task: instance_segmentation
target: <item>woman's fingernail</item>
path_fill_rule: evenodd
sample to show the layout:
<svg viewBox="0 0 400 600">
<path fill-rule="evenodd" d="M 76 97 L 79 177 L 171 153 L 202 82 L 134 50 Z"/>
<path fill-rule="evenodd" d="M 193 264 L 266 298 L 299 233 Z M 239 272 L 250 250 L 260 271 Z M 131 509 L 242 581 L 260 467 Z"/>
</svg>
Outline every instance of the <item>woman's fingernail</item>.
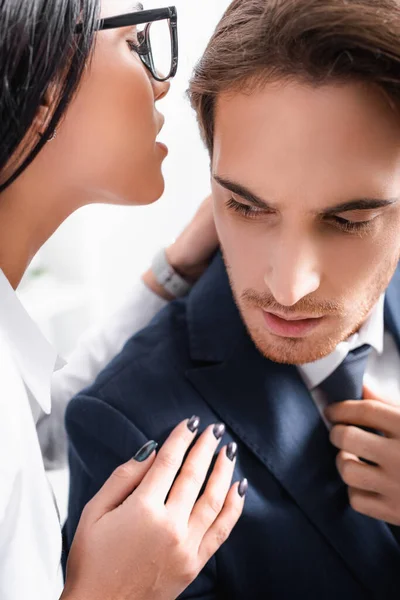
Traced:
<svg viewBox="0 0 400 600">
<path fill-rule="evenodd" d="M 240 483 L 238 487 L 238 492 L 240 497 L 243 498 L 246 496 L 248 489 L 248 481 L 245 477 Z"/>
<path fill-rule="evenodd" d="M 225 432 L 225 425 L 221 423 L 217 424 L 216 424 L 213 429 L 213 433 L 216 439 L 219 440 L 222 438 Z"/>
<path fill-rule="evenodd" d="M 188 429 L 193 433 L 198 430 L 200 423 L 200 418 L 196 416 L 192 416 L 189 420 L 187 424 Z"/>
<path fill-rule="evenodd" d="M 148 459 L 153 452 L 157 449 L 158 445 L 158 443 L 154 441 L 149 441 L 141 448 L 139 450 L 135 455 L 133 459 L 138 462 L 143 462 Z"/>
<path fill-rule="evenodd" d="M 232 461 L 233 462 L 237 456 L 238 448 L 237 444 L 235 442 L 231 442 L 227 447 L 226 452 L 228 459 Z"/>
</svg>

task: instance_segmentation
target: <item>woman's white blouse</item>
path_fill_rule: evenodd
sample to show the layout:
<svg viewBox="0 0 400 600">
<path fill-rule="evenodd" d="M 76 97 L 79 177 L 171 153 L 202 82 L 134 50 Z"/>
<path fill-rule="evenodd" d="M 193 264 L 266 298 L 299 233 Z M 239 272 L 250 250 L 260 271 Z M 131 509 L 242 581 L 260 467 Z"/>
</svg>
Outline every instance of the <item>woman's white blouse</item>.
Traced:
<svg viewBox="0 0 400 600">
<path fill-rule="evenodd" d="M 119 350 L 130 336 L 148 323 L 150 319 L 165 303 L 139 282 L 130 300 L 110 321 L 106 327 L 95 332 L 80 346 L 67 367 L 62 368 L 64 364 L 21 305 L 16 294 L 0 269 L 0 600 L 57 600 L 62 593 L 61 552 L 61 531 L 57 509 L 46 475 L 36 426 L 42 427 L 41 438 L 42 446 L 46 449 L 58 436 L 62 437 L 63 419 L 66 403 L 73 394 L 89 383 Z M 58 447 L 58 461 L 64 460 L 65 443 Z M 50 416 L 52 401 L 55 408 L 54 418 Z"/>
</svg>

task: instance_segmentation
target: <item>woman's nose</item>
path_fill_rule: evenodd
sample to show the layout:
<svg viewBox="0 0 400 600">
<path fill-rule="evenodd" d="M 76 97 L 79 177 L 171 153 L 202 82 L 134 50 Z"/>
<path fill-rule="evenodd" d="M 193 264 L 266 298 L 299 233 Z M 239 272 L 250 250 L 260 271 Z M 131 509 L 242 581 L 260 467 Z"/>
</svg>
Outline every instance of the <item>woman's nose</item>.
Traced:
<svg viewBox="0 0 400 600">
<path fill-rule="evenodd" d="M 157 81 L 153 78 L 152 77 L 152 81 L 154 92 L 155 100 L 158 101 L 164 98 L 168 93 L 170 89 L 171 84 L 169 80 L 162 82 Z"/>
</svg>

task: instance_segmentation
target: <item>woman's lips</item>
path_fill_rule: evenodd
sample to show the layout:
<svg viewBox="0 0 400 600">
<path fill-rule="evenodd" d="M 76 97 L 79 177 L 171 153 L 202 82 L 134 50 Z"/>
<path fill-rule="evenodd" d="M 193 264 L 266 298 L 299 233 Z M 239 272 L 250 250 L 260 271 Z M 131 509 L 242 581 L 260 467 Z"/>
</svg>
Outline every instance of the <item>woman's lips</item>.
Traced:
<svg viewBox="0 0 400 600">
<path fill-rule="evenodd" d="M 308 334 L 318 326 L 325 317 L 289 320 L 279 317 L 272 313 L 262 310 L 266 327 L 270 333 L 282 337 L 302 337 Z"/>
<path fill-rule="evenodd" d="M 168 154 L 168 148 L 164 143 L 157 141 L 156 140 L 156 145 L 166 154 Z"/>
</svg>

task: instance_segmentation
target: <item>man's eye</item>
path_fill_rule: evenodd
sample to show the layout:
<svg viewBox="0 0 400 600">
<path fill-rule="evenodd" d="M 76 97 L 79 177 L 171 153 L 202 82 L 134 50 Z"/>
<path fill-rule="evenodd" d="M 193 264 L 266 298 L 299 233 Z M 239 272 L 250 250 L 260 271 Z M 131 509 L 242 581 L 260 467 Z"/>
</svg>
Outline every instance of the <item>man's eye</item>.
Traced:
<svg viewBox="0 0 400 600">
<path fill-rule="evenodd" d="M 340 217 L 335 216 L 337 217 L 333 217 L 333 221 L 336 227 L 337 227 L 343 231 L 351 233 L 354 232 L 361 232 L 366 230 L 372 225 L 373 219 L 366 221 L 350 221 Z"/>
<path fill-rule="evenodd" d="M 264 215 L 268 213 L 268 211 L 257 207 L 251 206 L 237 202 L 232 196 L 226 203 L 227 208 L 235 212 L 244 215 L 242 216 L 250 217 L 254 218 L 260 215 Z"/>
</svg>

